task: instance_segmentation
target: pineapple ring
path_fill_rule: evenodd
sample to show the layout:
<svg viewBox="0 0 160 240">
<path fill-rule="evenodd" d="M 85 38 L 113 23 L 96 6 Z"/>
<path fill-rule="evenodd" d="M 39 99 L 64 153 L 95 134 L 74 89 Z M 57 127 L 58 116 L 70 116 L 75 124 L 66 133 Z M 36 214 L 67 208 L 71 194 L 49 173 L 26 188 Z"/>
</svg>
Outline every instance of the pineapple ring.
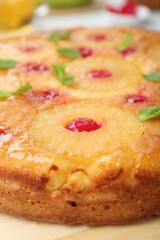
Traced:
<svg viewBox="0 0 160 240">
<path fill-rule="evenodd" d="M 116 57 L 98 57 L 96 58 L 80 59 L 73 62 L 68 63 L 66 67 L 66 71 L 67 75 L 74 76 L 75 82 L 71 87 L 65 87 L 65 90 L 74 96 L 82 98 L 95 98 L 110 97 L 121 94 L 129 93 L 131 94 L 135 92 L 135 88 L 137 88 L 139 84 L 142 80 L 142 75 L 140 70 L 137 66 L 130 62 L 123 60 L 123 61 Z M 88 75 L 92 70 L 106 70 L 111 72 L 112 76 L 105 78 L 89 78 Z"/>
<path fill-rule="evenodd" d="M 110 52 L 114 50 L 117 52 L 120 45 L 126 37 L 128 34 L 132 33 L 133 35 L 133 41 L 132 46 L 139 50 L 144 50 L 145 46 L 150 42 L 150 39 L 153 39 L 153 31 L 152 33 L 145 31 L 141 29 L 133 29 L 125 27 L 126 28 L 111 28 L 105 29 L 107 28 L 93 29 L 86 29 L 80 28 L 73 30 L 71 30 L 71 35 L 69 40 L 67 41 L 61 41 L 59 44 L 60 47 L 75 46 L 76 47 L 85 47 L 100 51 L 102 55 L 106 53 Z M 104 36 L 104 40 L 103 38 L 98 40 L 94 40 L 94 36 Z M 157 33 L 156 32 L 155 37 L 157 37 Z"/>
<path fill-rule="evenodd" d="M 147 54 L 148 58 L 150 58 L 154 61 L 155 61 L 160 64 L 160 43 L 156 43 L 158 44 L 155 44 L 149 48 L 146 54 Z"/>
<path fill-rule="evenodd" d="M 56 61 L 58 56 L 56 50 L 56 46 L 52 43 L 54 42 L 49 41 L 47 36 L 42 36 L 41 34 L 41 38 L 38 34 L 36 35 L 32 35 L 24 37 L 18 38 L 18 37 L 13 39 L 13 38 L 6 41 L 1 40 L 0 45 L 0 58 L 3 59 L 13 59 L 17 61 L 18 62 L 26 62 L 30 61 L 33 62 L 38 60 L 38 61 L 46 64 L 50 64 Z M 33 47 L 34 50 L 28 52 L 23 50 L 23 49 L 28 47 Z"/>
<path fill-rule="evenodd" d="M 0 81 L 1 85 L 0 89 L 14 91 L 20 86 L 28 82 L 32 85 L 32 87 L 36 89 L 43 88 L 48 88 L 57 87 L 60 85 L 59 82 L 52 84 L 52 79 L 53 77 L 51 71 L 38 72 L 32 71 L 27 73 L 22 71 L 19 65 L 29 63 L 36 63 L 43 64 L 46 66 L 51 67 L 53 62 L 62 63 L 63 61 L 61 57 L 57 53 L 56 47 L 52 42 L 48 40 L 48 35 L 42 35 L 40 36 L 37 34 L 28 36 L 14 38 L 7 40 L 1 40 L 0 45 L 0 59 L 12 59 L 17 61 L 17 66 L 13 68 L 9 69 L 0 69 Z M 22 51 L 23 47 L 33 47 L 34 51 L 28 52 Z"/>
<path fill-rule="evenodd" d="M 63 47 L 68 45 L 83 46 L 99 50 L 103 49 L 104 51 L 110 49 L 114 49 L 118 47 L 120 45 L 119 44 L 130 31 L 131 30 L 125 29 L 108 29 L 104 28 L 93 30 L 95 29 L 85 29 L 81 28 L 79 29 L 74 30 L 76 31 L 71 31 L 71 36 L 69 41 L 67 42 L 64 41 L 60 43 L 60 46 Z M 94 36 L 104 36 L 104 40 L 103 38 L 98 40 L 94 40 Z"/>
<path fill-rule="evenodd" d="M 61 154 L 72 161 L 81 164 L 90 164 L 94 161 L 95 157 L 99 157 L 105 154 L 108 154 L 118 149 L 122 148 L 124 149 L 129 147 L 126 146 L 132 145 L 135 140 L 142 135 L 143 129 L 143 125 L 132 112 L 114 107 L 110 107 L 105 104 L 98 102 L 81 102 L 79 103 L 74 103 L 69 105 L 65 105 L 57 106 L 54 108 L 42 111 L 33 118 L 29 132 L 30 136 L 37 145 L 41 147 L 46 148 L 53 152 L 57 154 Z M 83 117 L 90 118 L 102 124 L 101 128 L 91 132 L 73 132 L 65 128 L 66 124 L 72 120 L 79 117 Z"/>
<path fill-rule="evenodd" d="M 137 61 L 137 63 L 140 67 L 141 68 L 143 73 L 146 74 L 151 73 L 149 72 L 157 71 L 157 69 L 160 69 L 160 42 L 156 43 L 153 42 L 152 44 L 148 45 L 148 46 L 144 53 L 138 56 L 138 58 L 132 60 Z"/>
<path fill-rule="evenodd" d="M 26 72 L 20 71 L 21 67 L 22 66 L 17 66 L 17 67 L 7 70 L 0 69 L 0 77 L 1 89 L 6 90 L 12 91 L 12 92 L 16 91 L 19 87 L 27 82 L 29 82 L 34 90 L 38 89 L 46 89 L 59 88 L 60 86 L 60 82 L 58 81 L 53 81 L 53 77 L 50 69 L 46 71 L 34 71 Z"/>
</svg>

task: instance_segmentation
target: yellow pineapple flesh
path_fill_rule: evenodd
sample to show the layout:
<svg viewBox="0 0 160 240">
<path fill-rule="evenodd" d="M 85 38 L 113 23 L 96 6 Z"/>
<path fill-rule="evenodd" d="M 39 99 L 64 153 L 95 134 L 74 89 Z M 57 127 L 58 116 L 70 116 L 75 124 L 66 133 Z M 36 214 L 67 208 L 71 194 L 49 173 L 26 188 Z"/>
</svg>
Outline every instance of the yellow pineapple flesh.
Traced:
<svg viewBox="0 0 160 240">
<path fill-rule="evenodd" d="M 125 145 L 132 144 L 133 141 L 143 134 L 143 124 L 139 122 L 136 116 L 132 112 L 112 107 L 107 106 L 107 104 L 96 103 L 88 102 L 90 103 L 81 102 L 83 103 L 64 105 L 58 106 L 53 109 L 50 109 L 37 114 L 33 119 L 30 130 L 30 135 L 32 139 L 34 139 L 36 145 L 47 148 L 51 151 L 53 151 L 81 165 L 87 165 L 92 163 L 96 158 L 110 153 L 120 148 L 125 148 Z M 84 117 L 89 118 L 99 122 L 103 125 L 101 128 L 91 132 L 81 132 L 79 133 L 70 131 L 65 128 L 66 124 L 72 120 L 78 118 L 82 118 Z"/>
<path fill-rule="evenodd" d="M 142 80 L 142 75 L 140 70 L 134 63 L 130 63 L 126 61 L 122 61 L 116 57 L 109 56 L 107 57 L 100 57 L 77 60 L 73 62 L 66 64 L 66 71 L 68 75 L 74 76 L 75 80 L 73 86 L 66 89 L 70 94 L 82 98 L 86 97 L 89 98 L 103 98 L 112 97 L 116 95 L 128 93 L 134 93 L 136 88 L 137 88 Z M 101 78 L 93 78 L 88 75 L 94 70 L 105 70 L 110 72 L 112 76 Z"/>
</svg>

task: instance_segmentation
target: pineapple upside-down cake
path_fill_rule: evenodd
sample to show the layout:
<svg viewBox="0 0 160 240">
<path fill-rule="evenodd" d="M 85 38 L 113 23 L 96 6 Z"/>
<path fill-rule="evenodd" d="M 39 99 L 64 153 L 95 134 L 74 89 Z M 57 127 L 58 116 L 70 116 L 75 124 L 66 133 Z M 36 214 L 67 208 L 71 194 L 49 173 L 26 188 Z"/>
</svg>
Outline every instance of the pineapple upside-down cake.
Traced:
<svg viewBox="0 0 160 240">
<path fill-rule="evenodd" d="M 0 41 L 0 211 L 6 213 L 31 219 L 49 222 L 71 224 L 83 223 L 89 225 L 126 223 L 154 215 L 160 215 L 160 33 L 141 29 L 127 28 L 108 28 L 90 29 L 79 28 L 68 30 L 59 30 L 48 33 L 34 34 Z"/>
</svg>

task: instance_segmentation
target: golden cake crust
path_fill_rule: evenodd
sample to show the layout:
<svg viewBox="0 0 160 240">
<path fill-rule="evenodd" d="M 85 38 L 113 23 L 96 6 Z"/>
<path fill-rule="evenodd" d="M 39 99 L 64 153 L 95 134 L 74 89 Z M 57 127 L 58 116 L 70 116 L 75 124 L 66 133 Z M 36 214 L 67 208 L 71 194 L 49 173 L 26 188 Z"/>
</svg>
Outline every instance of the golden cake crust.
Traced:
<svg viewBox="0 0 160 240">
<path fill-rule="evenodd" d="M 156 53 L 160 46 L 160 34 L 140 29 L 120 28 L 86 29 L 79 28 L 68 30 L 70 37 L 56 42 L 51 41 L 48 34 L 36 34 L 0 41 L 0 60 L 16 60 L 17 64 L 9 69 L 0 68 L 0 76 L 1 90 L 6 90 L 12 93 L 8 98 L 0 97 L 0 211 L 6 213 L 31 219 L 49 222 L 69 224 L 76 224 L 81 223 L 89 225 L 114 224 L 121 224 L 160 214 L 160 117 L 141 122 L 139 118 L 139 112 L 145 108 L 160 106 L 160 96 L 157 90 L 160 83 L 146 80 L 143 75 L 158 71 L 160 67 L 160 56 Z M 90 132 L 74 132 L 66 129 L 66 124 L 72 120 L 85 117 L 101 123 L 101 128 Z M 62 56 L 56 51 L 61 48 L 86 49 L 92 50 L 90 56 L 82 56 L 76 59 L 72 59 Z M 74 82 L 69 86 L 59 80 L 53 69 L 54 64 L 65 67 L 65 75 L 74 77 Z M 131 48 L 132 54 L 125 55 L 117 48 L 127 35 L 131 33 L 134 37 Z M 112 75 L 105 79 L 91 79 L 89 73 L 97 69 L 102 70 L 106 69 Z M 13 94 L 18 88 L 28 83 L 33 87 L 17 95 Z M 127 102 L 129 98 L 134 96 L 143 96 L 147 100 L 134 103 Z M 103 39 L 105 34 L 105 41 L 93 40 L 98 36 Z"/>
</svg>

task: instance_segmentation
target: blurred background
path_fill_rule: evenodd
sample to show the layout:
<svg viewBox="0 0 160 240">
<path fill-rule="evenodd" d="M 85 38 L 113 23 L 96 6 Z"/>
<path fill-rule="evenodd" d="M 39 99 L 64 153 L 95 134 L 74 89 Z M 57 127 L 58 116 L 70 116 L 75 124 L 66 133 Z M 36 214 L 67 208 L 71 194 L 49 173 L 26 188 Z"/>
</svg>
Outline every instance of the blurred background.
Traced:
<svg viewBox="0 0 160 240">
<path fill-rule="evenodd" d="M 156 30 L 160 30 L 160 0 L 0 0 L 0 37 L 4 36 L 11 33 L 11 32 L 16 34 L 22 32 L 41 31 L 45 31 L 53 29 L 61 28 L 65 28 L 79 26 L 103 26 L 122 25 L 141 26 L 152 29 Z"/>
</svg>

